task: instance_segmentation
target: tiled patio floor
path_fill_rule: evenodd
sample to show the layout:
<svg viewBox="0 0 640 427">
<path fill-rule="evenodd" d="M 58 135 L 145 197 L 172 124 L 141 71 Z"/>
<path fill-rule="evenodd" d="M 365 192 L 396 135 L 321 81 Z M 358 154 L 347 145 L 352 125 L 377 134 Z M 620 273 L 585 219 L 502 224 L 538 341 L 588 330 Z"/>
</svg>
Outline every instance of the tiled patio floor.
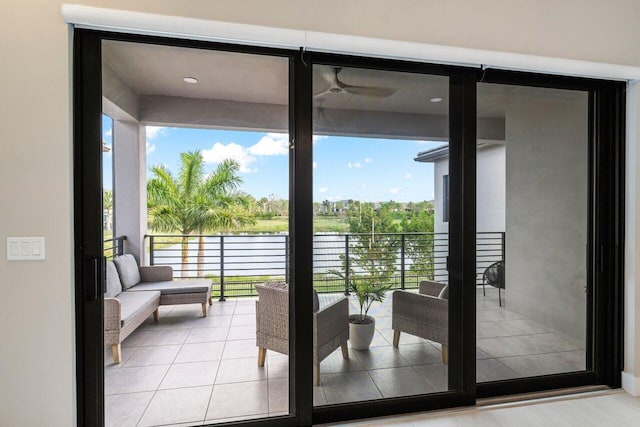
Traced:
<svg viewBox="0 0 640 427">
<path fill-rule="evenodd" d="M 266 367 L 257 367 L 257 349 L 255 345 L 255 299 L 229 299 L 225 302 L 215 302 L 209 309 L 209 317 L 202 319 L 200 305 L 160 307 L 160 322 L 155 323 L 150 319 L 122 343 L 123 361 L 119 366 L 111 363 L 110 348 L 105 348 L 105 391 L 106 421 L 108 426 L 198 425 L 204 421 L 218 422 L 286 414 L 288 403 L 288 357 L 268 351 Z M 321 363 L 321 385 L 314 390 L 314 402 L 318 405 L 442 391 L 447 389 L 447 368 L 441 361 L 440 345 L 402 333 L 399 350 L 391 347 L 391 296 L 383 304 L 373 307 L 370 313 L 376 317 L 376 332 L 370 351 L 350 350 L 350 360 L 344 360 L 339 349 Z M 487 297 L 478 292 L 478 315 L 477 372 L 478 382 L 585 369 L 584 345 L 498 306 L 496 289 L 487 289 Z M 352 313 L 357 311 L 357 303 L 352 300 Z"/>
</svg>

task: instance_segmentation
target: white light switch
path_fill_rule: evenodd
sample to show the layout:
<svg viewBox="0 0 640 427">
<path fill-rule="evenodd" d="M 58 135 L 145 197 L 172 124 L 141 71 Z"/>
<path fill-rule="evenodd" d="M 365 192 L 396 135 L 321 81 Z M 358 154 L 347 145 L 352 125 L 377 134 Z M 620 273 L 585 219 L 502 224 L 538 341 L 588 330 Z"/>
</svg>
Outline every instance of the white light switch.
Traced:
<svg viewBox="0 0 640 427">
<path fill-rule="evenodd" d="M 7 237 L 7 260 L 45 260 L 45 237 Z"/>
</svg>

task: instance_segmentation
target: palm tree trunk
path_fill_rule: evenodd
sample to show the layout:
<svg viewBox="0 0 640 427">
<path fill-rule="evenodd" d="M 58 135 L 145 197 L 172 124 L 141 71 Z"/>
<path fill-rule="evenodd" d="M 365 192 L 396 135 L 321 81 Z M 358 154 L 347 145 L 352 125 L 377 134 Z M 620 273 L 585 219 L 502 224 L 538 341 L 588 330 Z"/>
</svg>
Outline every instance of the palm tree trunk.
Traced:
<svg viewBox="0 0 640 427">
<path fill-rule="evenodd" d="M 182 273 L 181 275 L 183 278 L 188 277 L 188 270 L 187 272 L 188 264 L 188 236 L 184 236 L 183 235 L 181 244 L 182 266 Z"/>
<path fill-rule="evenodd" d="M 197 267 L 197 274 L 199 278 L 203 278 L 204 276 L 204 264 L 203 266 L 204 260 L 204 237 L 202 236 L 202 232 L 200 232 L 200 234 L 198 244 Z"/>
</svg>

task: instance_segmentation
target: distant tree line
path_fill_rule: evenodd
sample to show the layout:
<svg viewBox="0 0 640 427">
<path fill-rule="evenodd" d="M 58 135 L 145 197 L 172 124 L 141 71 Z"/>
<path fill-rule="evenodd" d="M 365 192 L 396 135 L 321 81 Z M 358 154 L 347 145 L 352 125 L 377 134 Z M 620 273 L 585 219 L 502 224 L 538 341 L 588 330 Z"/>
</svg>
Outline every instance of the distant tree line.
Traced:
<svg viewBox="0 0 640 427">
<path fill-rule="evenodd" d="M 198 235 L 198 273 L 201 277 L 204 263 L 204 234 L 238 229 L 246 225 L 255 224 L 256 219 L 270 219 L 276 217 L 288 217 L 289 201 L 272 195 L 258 199 L 241 191 L 242 180 L 239 175 L 239 164 L 233 160 L 224 160 L 211 173 L 205 174 L 202 154 L 198 151 L 181 153 L 180 171 L 174 175 L 166 167 L 159 165 L 151 167 L 152 176 L 147 183 L 147 201 L 149 226 L 151 230 L 183 235 L 181 241 L 183 270 L 187 269 L 189 253 L 188 235 Z M 338 217 L 348 222 L 353 244 L 350 260 L 378 282 L 386 281 L 395 274 L 398 250 L 404 244 L 405 254 L 411 259 L 410 270 L 425 277 L 433 277 L 433 234 L 407 235 L 403 237 L 391 233 L 430 233 L 434 231 L 433 203 L 427 201 L 404 203 L 392 201 L 371 203 L 350 199 L 337 202 L 327 200 L 314 204 L 315 215 Z M 106 216 L 110 217 L 112 206 L 112 192 L 105 191 L 103 195 Z"/>
</svg>

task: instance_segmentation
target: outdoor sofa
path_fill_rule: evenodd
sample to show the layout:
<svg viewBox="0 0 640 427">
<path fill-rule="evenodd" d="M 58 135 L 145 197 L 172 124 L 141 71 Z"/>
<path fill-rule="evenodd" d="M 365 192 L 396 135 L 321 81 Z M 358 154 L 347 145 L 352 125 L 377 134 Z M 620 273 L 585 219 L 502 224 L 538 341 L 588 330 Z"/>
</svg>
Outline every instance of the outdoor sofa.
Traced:
<svg viewBox="0 0 640 427">
<path fill-rule="evenodd" d="M 205 279 L 189 280 L 173 280 L 173 272 L 170 266 L 139 266 L 132 255 L 128 254 L 115 257 L 114 261 L 106 261 L 106 290 L 104 298 L 104 343 L 111 346 L 114 363 L 121 363 L 121 343 L 128 336 L 152 314 L 156 323 L 158 320 L 158 306 L 163 305 L 192 304 L 197 303 L 201 304 L 203 317 L 207 316 L 207 301 L 211 306 L 211 282 Z"/>
</svg>

